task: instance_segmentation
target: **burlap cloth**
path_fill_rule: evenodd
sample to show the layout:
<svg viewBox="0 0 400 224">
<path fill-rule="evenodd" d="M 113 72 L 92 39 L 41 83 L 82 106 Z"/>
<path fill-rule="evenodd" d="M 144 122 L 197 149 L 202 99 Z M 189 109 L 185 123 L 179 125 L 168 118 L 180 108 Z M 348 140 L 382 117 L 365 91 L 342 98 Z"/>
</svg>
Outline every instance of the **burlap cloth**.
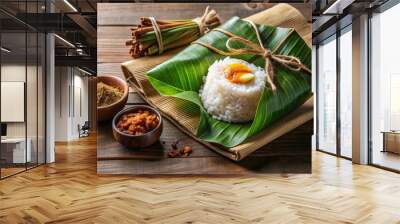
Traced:
<svg viewBox="0 0 400 224">
<path fill-rule="evenodd" d="M 128 61 L 122 64 L 122 69 L 126 79 L 132 88 L 136 89 L 139 95 L 148 103 L 159 110 L 165 118 L 169 120 L 181 130 L 192 137 L 196 140 L 224 156 L 236 161 L 243 159 L 251 153 L 281 136 L 300 126 L 313 118 L 313 98 L 311 98 L 299 108 L 256 135 L 248 139 L 244 143 L 232 148 L 226 148 L 219 145 L 208 143 L 196 137 L 196 132 L 199 120 L 199 116 L 194 116 L 186 112 L 189 109 L 196 109 L 196 107 L 182 109 L 182 106 L 189 105 L 176 98 L 161 96 L 151 85 L 145 76 L 146 72 L 178 53 L 181 49 L 169 51 L 159 56 L 146 57 Z M 279 4 L 271 8 L 246 18 L 258 24 L 264 24 L 272 26 L 287 27 L 293 27 L 310 47 L 311 39 L 311 27 L 306 20 L 298 10 L 287 4 Z"/>
</svg>

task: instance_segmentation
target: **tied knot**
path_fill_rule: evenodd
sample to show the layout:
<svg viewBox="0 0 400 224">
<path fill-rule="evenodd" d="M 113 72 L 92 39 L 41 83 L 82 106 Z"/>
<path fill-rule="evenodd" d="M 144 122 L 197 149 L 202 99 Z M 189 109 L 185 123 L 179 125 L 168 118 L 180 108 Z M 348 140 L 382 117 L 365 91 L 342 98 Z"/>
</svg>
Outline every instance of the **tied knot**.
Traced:
<svg viewBox="0 0 400 224">
<path fill-rule="evenodd" d="M 220 24 L 220 19 L 218 15 L 215 10 L 210 10 L 210 8 L 211 7 L 207 6 L 203 15 L 192 20 L 197 24 L 199 28 L 199 32 L 201 36 L 210 31 L 210 27 L 211 27 L 217 24 Z"/>
<path fill-rule="evenodd" d="M 264 50 L 263 57 L 266 58 L 270 58 L 271 57 L 271 53 L 270 50 L 264 48 Z"/>
</svg>

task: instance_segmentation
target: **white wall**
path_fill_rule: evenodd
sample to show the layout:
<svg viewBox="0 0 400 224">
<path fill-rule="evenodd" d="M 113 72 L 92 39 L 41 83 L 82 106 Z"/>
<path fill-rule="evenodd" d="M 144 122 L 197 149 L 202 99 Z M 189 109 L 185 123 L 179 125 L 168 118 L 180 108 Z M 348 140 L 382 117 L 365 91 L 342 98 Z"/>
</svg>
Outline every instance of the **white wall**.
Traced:
<svg viewBox="0 0 400 224">
<path fill-rule="evenodd" d="M 56 67 L 55 70 L 55 114 L 55 141 L 68 141 L 69 137 L 68 132 L 69 134 L 69 125 L 68 121 L 69 113 L 69 103 L 68 105 L 69 95 L 68 97 L 70 80 L 69 73 L 69 67 Z"/>
<path fill-rule="evenodd" d="M 78 125 L 83 125 L 88 119 L 88 78 L 81 72 L 78 69 L 70 67 L 56 67 L 55 78 L 55 119 L 56 130 L 55 135 L 55 141 L 70 141 L 79 138 Z M 81 104 L 81 114 L 79 107 Z"/>
<path fill-rule="evenodd" d="M 25 82 L 25 63 L 24 65 L 12 64 L 1 65 L 1 81 L 18 81 Z M 7 137 L 25 137 L 25 123 L 23 122 L 15 122 L 10 123 L 7 123 Z M 1 108 L 1 110 L 6 110 L 6 108 Z"/>
<path fill-rule="evenodd" d="M 22 64 L 3 64 L 1 67 L 1 81 L 11 81 L 26 82 L 25 78 L 26 72 L 25 64 L 21 65 Z M 10 137 L 25 137 L 25 122 L 7 122 L 7 136 Z M 28 66 L 28 74 L 33 68 L 33 66 Z M 1 110 L 7 110 L 7 108 L 1 108 Z M 32 120 L 29 117 L 28 118 L 28 120 Z"/>
<path fill-rule="evenodd" d="M 88 80 L 87 76 L 82 76 L 82 73 L 79 72 L 77 75 L 75 69 L 74 81 L 73 86 L 74 84 L 74 89 L 73 94 L 75 94 L 73 97 L 75 102 L 73 103 L 75 104 L 74 108 L 75 112 L 73 113 L 74 117 L 72 120 L 72 135 L 74 138 L 78 138 L 79 133 L 77 128 L 78 124 L 83 125 L 87 120 L 88 122 L 88 104 L 89 106 L 88 99 Z"/>
</svg>

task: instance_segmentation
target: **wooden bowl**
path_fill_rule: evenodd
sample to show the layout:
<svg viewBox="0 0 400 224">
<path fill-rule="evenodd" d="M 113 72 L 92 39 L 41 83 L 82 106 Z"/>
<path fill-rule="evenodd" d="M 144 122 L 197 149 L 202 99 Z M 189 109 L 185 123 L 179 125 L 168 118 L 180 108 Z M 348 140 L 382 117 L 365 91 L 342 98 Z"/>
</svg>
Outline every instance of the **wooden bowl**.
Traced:
<svg viewBox="0 0 400 224">
<path fill-rule="evenodd" d="M 97 82 L 102 82 L 106 84 L 114 87 L 118 87 L 124 91 L 123 96 L 117 101 L 112 104 L 105 106 L 97 107 L 97 117 L 98 121 L 104 121 L 112 119 L 114 115 L 122 109 L 125 105 L 127 101 L 128 97 L 129 87 L 127 83 L 125 81 L 118 77 L 109 75 L 104 75 L 106 76 L 98 76 L 97 78 Z"/>
<path fill-rule="evenodd" d="M 114 139 L 123 145 L 129 148 L 133 148 L 146 147 L 151 145 L 158 141 L 161 135 L 163 128 L 162 118 L 159 112 L 149 106 L 145 105 L 134 105 L 119 112 L 115 115 L 112 121 L 112 126 Z M 117 123 L 122 115 L 129 112 L 134 112 L 140 110 L 140 109 L 149 111 L 153 113 L 158 117 L 159 121 L 158 125 L 152 130 L 142 135 L 131 135 L 121 132 L 116 126 Z"/>
</svg>

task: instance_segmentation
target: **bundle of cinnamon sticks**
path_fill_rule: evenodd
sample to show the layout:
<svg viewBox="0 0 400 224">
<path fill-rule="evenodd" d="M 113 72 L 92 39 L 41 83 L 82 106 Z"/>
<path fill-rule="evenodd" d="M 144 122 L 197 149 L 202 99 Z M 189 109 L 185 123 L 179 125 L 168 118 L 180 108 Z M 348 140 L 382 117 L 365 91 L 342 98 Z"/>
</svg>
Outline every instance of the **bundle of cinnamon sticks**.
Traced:
<svg viewBox="0 0 400 224">
<path fill-rule="evenodd" d="M 131 28 L 132 32 L 132 38 L 126 42 L 126 45 L 131 47 L 130 51 L 131 57 L 136 58 L 150 55 L 161 54 L 167 50 L 183 46 L 189 44 L 197 39 L 210 30 L 220 25 L 220 20 L 215 10 L 211 10 L 207 7 L 203 16 L 194 19 L 172 20 L 157 20 L 152 17 L 142 17 L 140 24 L 135 25 Z"/>
</svg>

